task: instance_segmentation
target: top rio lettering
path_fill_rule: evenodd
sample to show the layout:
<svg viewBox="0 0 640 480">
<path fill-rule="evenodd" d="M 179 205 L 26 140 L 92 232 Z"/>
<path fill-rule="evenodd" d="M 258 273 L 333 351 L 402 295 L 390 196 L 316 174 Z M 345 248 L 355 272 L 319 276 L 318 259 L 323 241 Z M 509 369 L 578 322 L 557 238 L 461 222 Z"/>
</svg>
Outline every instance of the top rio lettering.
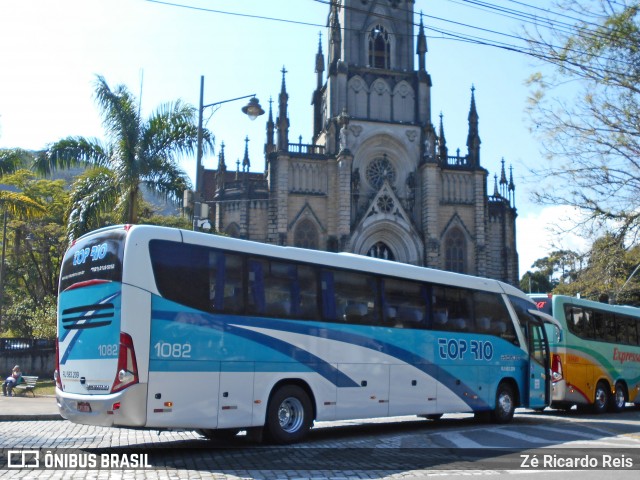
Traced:
<svg viewBox="0 0 640 480">
<path fill-rule="evenodd" d="M 453 360 L 464 360 L 469 353 L 471 359 L 478 361 L 485 360 L 490 361 L 493 357 L 494 349 L 491 341 L 484 341 L 474 340 L 468 341 L 464 339 L 456 339 L 438 338 L 438 349 L 440 358 L 444 360 L 448 359 Z"/>
<path fill-rule="evenodd" d="M 88 257 L 91 257 L 92 262 L 104 259 L 107 253 L 108 249 L 107 243 L 92 246 L 91 248 L 87 247 L 79 250 L 74 253 L 73 262 L 73 266 L 80 265 L 85 263 Z"/>
</svg>

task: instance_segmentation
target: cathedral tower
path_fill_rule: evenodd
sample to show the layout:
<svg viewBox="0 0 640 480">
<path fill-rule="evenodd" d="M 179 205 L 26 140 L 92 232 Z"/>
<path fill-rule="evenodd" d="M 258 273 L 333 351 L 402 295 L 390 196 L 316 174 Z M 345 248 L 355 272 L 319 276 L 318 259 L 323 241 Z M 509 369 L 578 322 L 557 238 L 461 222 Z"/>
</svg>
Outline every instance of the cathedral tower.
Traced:
<svg viewBox="0 0 640 480">
<path fill-rule="evenodd" d="M 312 144 L 290 143 L 286 75 L 284 67 L 275 124 L 270 106 L 265 149 L 266 170 L 263 175 L 242 170 L 243 182 L 231 182 L 237 190 L 227 190 L 246 199 L 250 209 L 219 201 L 217 223 L 223 231 L 260 241 L 332 251 L 345 251 L 408 263 L 500 279 L 516 285 L 518 280 L 515 228 L 514 181 L 487 195 L 488 172 L 480 165 L 480 114 L 476 107 L 476 89 L 471 87 L 468 125 L 460 126 L 468 131 L 466 152 L 450 155 L 444 135 L 444 116 L 440 114 L 438 132 L 431 120 L 432 79 L 427 70 L 427 44 L 423 19 L 414 12 L 414 0 L 332 0 L 329 7 L 326 36 L 326 62 L 321 38 L 315 56 L 315 89 L 313 93 Z M 218 187 L 217 199 L 228 195 Z M 250 217 L 254 225 L 241 225 Z"/>
</svg>

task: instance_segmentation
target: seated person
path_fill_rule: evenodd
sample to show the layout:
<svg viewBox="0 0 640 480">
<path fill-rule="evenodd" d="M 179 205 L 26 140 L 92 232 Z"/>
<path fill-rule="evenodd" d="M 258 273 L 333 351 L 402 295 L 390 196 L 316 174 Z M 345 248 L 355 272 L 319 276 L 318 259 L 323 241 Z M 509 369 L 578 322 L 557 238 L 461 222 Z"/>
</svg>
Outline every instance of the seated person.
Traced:
<svg viewBox="0 0 640 480">
<path fill-rule="evenodd" d="M 11 397 L 12 395 L 12 391 L 15 386 L 22 381 L 22 376 L 19 365 L 15 365 L 10 376 L 6 378 L 2 385 L 3 395 Z"/>
</svg>

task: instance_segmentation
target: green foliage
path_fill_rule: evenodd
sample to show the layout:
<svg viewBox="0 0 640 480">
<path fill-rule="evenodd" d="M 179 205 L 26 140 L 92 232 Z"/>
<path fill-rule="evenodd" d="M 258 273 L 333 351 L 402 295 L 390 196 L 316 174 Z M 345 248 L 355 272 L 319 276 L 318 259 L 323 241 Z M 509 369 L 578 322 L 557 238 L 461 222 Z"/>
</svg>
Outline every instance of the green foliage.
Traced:
<svg viewBox="0 0 640 480">
<path fill-rule="evenodd" d="M 573 296 L 579 295 L 584 298 L 600 301 L 605 295 L 611 303 L 640 306 L 640 245 L 627 249 L 616 235 L 608 234 L 596 240 L 587 255 L 579 255 L 574 252 L 566 251 L 554 252 L 548 256 L 535 262 L 536 271 L 526 273 L 521 279 L 520 288 L 525 291 L 529 291 L 529 280 L 533 286 L 532 292 L 561 294 Z M 537 289 L 537 285 L 545 285 L 549 290 Z"/>
<path fill-rule="evenodd" d="M 2 324 L 0 328 L 5 336 L 52 336 L 51 321 L 55 322 L 55 307 L 51 316 L 51 306 L 55 305 L 60 267 L 62 258 L 67 246 L 65 234 L 65 214 L 69 200 L 69 195 L 62 180 L 46 180 L 36 178 L 32 171 L 18 170 L 1 178 L 2 182 L 14 186 L 19 192 L 11 192 L 19 200 L 15 204 L 35 204 L 39 207 L 33 210 L 16 208 L 6 208 L 7 216 L 6 236 L 2 239 L 5 243 L 5 263 L 2 294 Z"/>
<path fill-rule="evenodd" d="M 55 338 L 57 325 L 56 323 L 57 315 L 57 297 L 53 296 L 48 296 L 43 299 L 41 304 L 37 306 L 25 320 L 26 324 L 30 328 L 32 336 L 35 338 Z"/>
</svg>

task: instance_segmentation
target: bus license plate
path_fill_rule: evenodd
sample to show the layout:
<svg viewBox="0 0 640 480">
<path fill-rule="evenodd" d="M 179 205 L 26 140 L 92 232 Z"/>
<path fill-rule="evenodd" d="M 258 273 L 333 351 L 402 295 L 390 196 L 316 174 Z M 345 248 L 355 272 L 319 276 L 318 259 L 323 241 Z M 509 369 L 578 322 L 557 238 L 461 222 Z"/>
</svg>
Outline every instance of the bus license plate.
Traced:
<svg viewBox="0 0 640 480">
<path fill-rule="evenodd" d="M 90 413 L 92 412 L 89 402 L 78 402 L 77 405 L 77 409 L 79 412 Z"/>
</svg>

